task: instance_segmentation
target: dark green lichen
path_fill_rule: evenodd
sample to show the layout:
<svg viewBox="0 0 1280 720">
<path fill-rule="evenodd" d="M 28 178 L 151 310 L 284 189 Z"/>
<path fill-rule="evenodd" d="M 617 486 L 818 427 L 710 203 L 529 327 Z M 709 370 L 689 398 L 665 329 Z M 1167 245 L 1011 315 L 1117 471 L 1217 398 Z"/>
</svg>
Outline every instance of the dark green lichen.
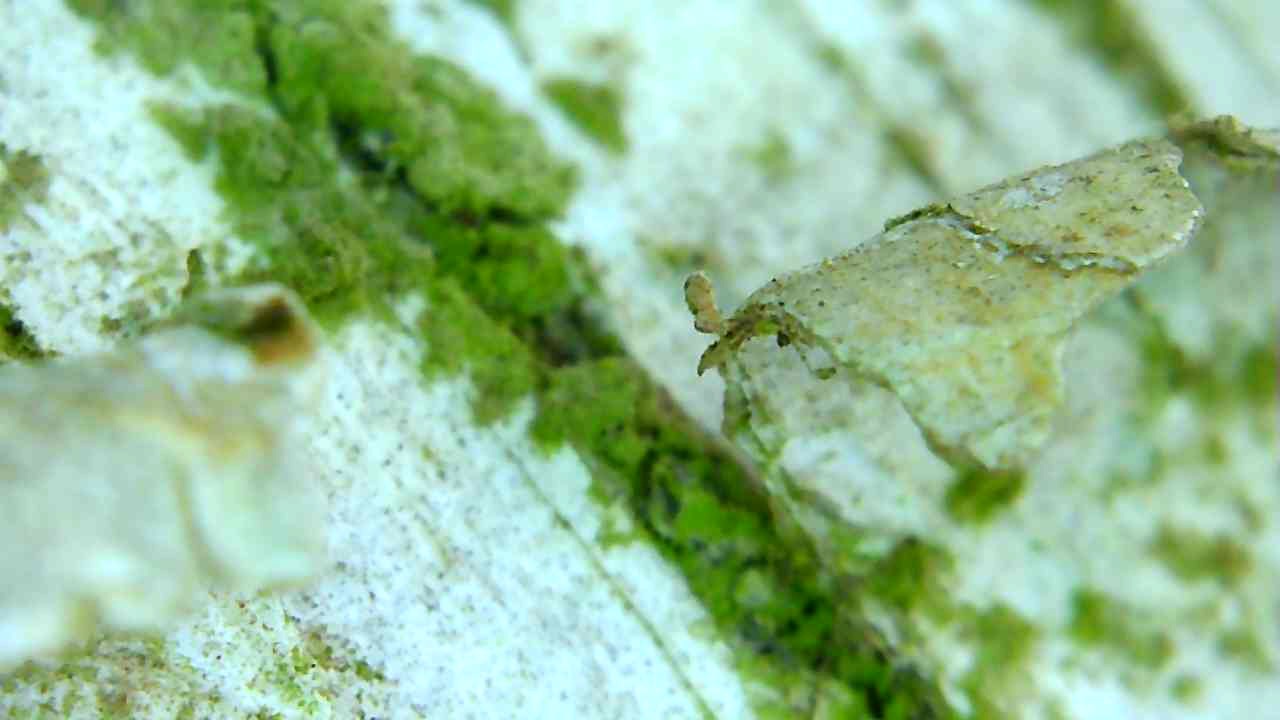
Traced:
<svg viewBox="0 0 1280 720">
<path fill-rule="evenodd" d="M 504 416 L 514 403 L 529 396 L 536 389 L 539 370 L 534 357 L 526 345 L 507 328 L 483 311 L 469 294 L 454 279 L 443 279 L 430 286 L 428 308 L 419 322 L 419 329 L 428 346 L 423 362 L 423 370 L 429 379 L 440 374 L 453 375 L 466 371 L 475 390 L 472 400 L 472 410 L 477 421 L 485 423 Z"/>
<path fill-rule="evenodd" d="M 1097 648 L 1108 654 L 1127 661 L 1141 668 L 1155 670 L 1164 666 L 1172 656 L 1175 647 L 1167 634 L 1153 627 L 1153 621 L 1138 610 L 1091 588 L 1080 588 L 1072 595 L 1073 614 L 1068 630 L 1071 637 L 1083 645 Z"/>
<path fill-rule="evenodd" d="M 622 116 L 623 98 L 619 89 L 611 83 L 593 83 L 570 77 L 554 77 L 542 82 L 541 90 L 582 132 L 591 137 L 611 152 L 620 154 L 626 151 L 627 141 Z"/>
<path fill-rule="evenodd" d="M 476 298 L 484 303 L 484 309 L 497 319 L 517 324 L 568 310 L 580 293 L 573 276 L 574 260 L 569 249 L 558 241 L 545 227 L 494 222 L 472 227 L 449 222 L 438 216 L 422 218 L 421 227 L 422 235 L 432 238 L 440 271 L 458 279 Z"/>
<path fill-rule="evenodd" d="M 12 151 L 0 142 L 0 232 L 7 230 L 26 204 L 43 202 L 46 196 L 49 183 L 48 171 L 40 157 L 25 151 Z"/>
<path fill-rule="evenodd" d="M 316 142 L 309 134 L 336 135 L 383 170 L 399 172 L 420 198 L 441 213 L 477 216 L 497 214 L 518 218 L 545 218 L 560 212 L 573 184 L 572 168 L 551 158 L 529 118 L 505 110 L 493 93 L 475 84 L 461 69 L 441 59 L 414 55 L 389 30 L 385 13 L 374 4 L 333 2 L 271 2 L 253 0 L 112 3 L 95 0 L 73 0 L 73 8 L 104 25 L 99 38 L 105 50 L 130 49 L 152 70 L 165 75 L 186 62 L 195 65 L 212 85 L 270 99 L 296 133 L 296 142 Z M 251 19 L 251 32 L 240 30 L 220 36 L 221 44 L 207 43 L 208 27 L 241 26 Z M 209 55 L 198 51 L 204 44 L 212 47 Z M 283 160 L 278 156 L 264 159 L 267 164 Z"/>
<path fill-rule="evenodd" d="M 954 562 L 945 549 L 914 537 L 907 537 L 897 542 L 888 553 L 871 568 L 864 581 L 866 595 L 906 616 L 918 610 L 935 619 L 945 619 L 951 616 L 954 605 L 945 586 L 946 580 L 953 568 Z"/>
<path fill-rule="evenodd" d="M 1151 542 L 1150 549 L 1154 556 L 1179 578 L 1189 581 L 1214 580 L 1226 587 L 1233 587 L 1251 572 L 1253 563 L 1252 556 L 1248 548 L 1230 536 L 1223 534 L 1210 535 L 1188 528 L 1174 527 L 1165 523 L 1160 528 Z"/>
<path fill-rule="evenodd" d="M 891 665 L 887 650 L 850 604 L 836 600 L 840 595 L 810 544 L 776 512 L 764 490 L 737 460 L 720 448 L 629 360 L 614 357 L 556 370 L 550 378 L 534 428 L 535 437 L 550 448 L 567 441 L 598 462 L 593 492 L 603 505 L 627 504 L 640 530 L 682 573 L 727 640 L 736 650 L 744 671 L 774 687 L 806 683 L 831 683 L 850 691 L 850 707 L 870 708 L 870 717 L 942 717 L 948 712 L 940 696 L 910 669 Z M 930 593 L 921 591 L 920 576 L 933 574 L 941 553 L 920 543 L 907 543 L 866 579 L 890 602 L 906 608 L 929 602 Z M 789 717 L 808 712 L 812 690 L 790 703 L 767 702 L 762 707 Z"/>
<path fill-rule="evenodd" d="M 338 151 L 331 139 L 315 133 L 299 134 L 289 124 L 242 106 L 222 105 L 188 113 L 169 107 L 156 108 L 170 127 L 180 127 L 185 149 L 218 154 L 219 170 L 215 185 L 234 211 L 230 216 L 240 236 L 260 248 L 261 263 L 244 274 L 243 281 L 275 280 L 295 289 L 324 325 L 332 326 L 359 310 L 385 310 L 388 297 L 423 285 L 433 268 L 430 245 L 400 222 L 388 200 L 365 191 L 354 181 L 342 181 Z"/>
<path fill-rule="evenodd" d="M 47 354 L 41 347 L 24 323 L 16 317 L 11 307 L 5 304 L 0 303 L 0 361 L 9 360 L 31 361 L 43 358 Z"/>
<path fill-rule="evenodd" d="M 1250 401 L 1261 406 L 1269 406 L 1274 404 L 1280 394 L 1280 343 L 1264 343 L 1256 344 L 1246 351 L 1241 361 L 1239 375 L 1242 390 Z"/>
<path fill-rule="evenodd" d="M 948 488 L 944 500 L 947 511 L 958 522 L 980 524 L 987 522 L 999 512 L 1011 506 L 1022 494 L 1025 484 L 1025 473 L 1018 471 L 994 471 L 976 466 L 970 466 L 960 470 Z"/>
</svg>

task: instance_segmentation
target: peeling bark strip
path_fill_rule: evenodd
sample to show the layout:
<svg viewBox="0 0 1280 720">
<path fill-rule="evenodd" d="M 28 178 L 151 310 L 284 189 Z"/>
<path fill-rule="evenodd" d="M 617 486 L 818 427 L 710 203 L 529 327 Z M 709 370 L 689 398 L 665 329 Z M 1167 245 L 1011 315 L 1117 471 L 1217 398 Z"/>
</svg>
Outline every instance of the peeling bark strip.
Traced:
<svg viewBox="0 0 1280 720">
<path fill-rule="evenodd" d="M 1071 163 L 1038 170 L 887 222 L 885 232 L 841 255 L 779 277 L 751 295 L 721 328 L 705 321 L 714 314 L 704 282 L 693 280 L 685 286 L 698 330 L 713 328 L 719 339 L 703 354 L 698 371 L 725 366 L 755 336 L 773 335 L 779 348 L 795 347 L 817 377 L 825 379 L 840 371 L 881 384 L 895 392 L 936 449 L 958 459 L 974 459 L 991 469 L 1023 466 L 1048 437 L 1051 420 L 1062 399 L 1061 354 L 1065 335 L 1080 317 L 1133 282 L 1140 272 L 1184 247 L 1197 228 L 1204 210 L 1178 171 L 1182 153 L 1174 144 L 1158 139 L 1128 143 Z"/>
<path fill-rule="evenodd" d="M 199 313 L 115 353 L 44 365 L 10 365 L 0 370 L 0 548 L 0 670 L 6 671 L 32 657 L 54 652 L 97 631 L 153 631 L 165 628 L 188 609 L 202 605 L 210 588 L 248 592 L 300 583 L 318 574 L 325 566 L 324 501 L 306 473 L 292 425 L 320 390 L 318 331 L 293 292 L 269 285 L 212 292 L 198 300 Z"/>
</svg>

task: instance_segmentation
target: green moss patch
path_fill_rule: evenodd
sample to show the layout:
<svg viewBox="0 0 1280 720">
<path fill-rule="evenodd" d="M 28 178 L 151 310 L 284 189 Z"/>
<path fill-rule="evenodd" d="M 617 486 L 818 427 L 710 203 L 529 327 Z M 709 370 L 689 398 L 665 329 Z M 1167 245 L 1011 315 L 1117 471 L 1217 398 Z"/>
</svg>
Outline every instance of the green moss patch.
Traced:
<svg viewBox="0 0 1280 720">
<path fill-rule="evenodd" d="M 197 66 L 211 84 L 253 96 L 266 95 L 297 130 L 341 134 L 379 166 L 392 166 L 424 200 L 440 211 L 473 215 L 497 213 L 523 218 L 546 217 L 559 212 L 573 185 L 572 169 L 550 157 L 528 118 L 506 111 L 493 93 L 475 84 L 460 68 L 437 58 L 415 56 L 391 36 L 385 15 L 376 5 L 363 3 L 244 0 L 110 3 L 99 0 L 72 0 L 73 8 L 104 25 L 98 41 L 105 50 L 130 49 L 152 70 L 165 75 L 187 62 Z"/>
<path fill-rule="evenodd" d="M 1001 604 L 981 609 L 959 603 L 948 588 L 955 561 L 945 549 L 915 537 L 908 537 L 896 542 L 889 552 L 871 566 L 862 580 L 865 598 L 871 598 L 897 615 L 899 625 L 905 632 L 908 646 L 922 619 L 956 631 L 975 651 L 974 663 L 960 682 L 974 708 L 973 717 L 991 720 L 1018 716 L 1019 700 L 1035 689 L 1028 667 L 1041 636 L 1040 629 L 1011 607 Z"/>
<path fill-rule="evenodd" d="M 1098 648 L 1106 653 L 1144 669 L 1155 670 L 1164 666 L 1172 656 L 1174 647 L 1168 635 L 1152 626 L 1154 622 L 1140 611 L 1093 589 L 1083 587 L 1074 593 L 1072 601 L 1073 613 L 1068 631 L 1071 637 L 1083 645 Z"/>
<path fill-rule="evenodd" d="M 550 156 L 529 119 L 503 109 L 495 96 L 443 59 L 415 56 L 391 37 L 384 14 L 376 6 L 341 2 L 101 3 L 85 1 L 74 6 L 104 25 L 103 49 L 131 49 L 155 72 L 170 72 L 185 63 L 195 64 L 211 83 L 267 101 L 273 113 L 246 103 L 196 109 L 156 106 L 153 114 L 193 159 L 217 157 L 217 189 L 227 201 L 237 233 L 258 247 L 261 261 L 240 280 L 277 280 L 295 289 L 325 326 L 332 328 L 357 312 L 387 313 L 388 300 L 414 290 L 427 294 L 440 312 L 422 326 L 433 348 L 425 371 L 470 369 L 477 386 L 477 417 L 492 419 L 533 388 L 532 354 L 521 343 L 564 359 L 595 346 L 616 348 L 619 344 L 572 330 L 584 314 L 585 264 L 548 232 L 544 223 L 562 211 L 574 182 L 571 168 Z M 247 21 L 251 31 L 231 33 L 223 50 L 237 61 L 187 51 L 206 27 Z"/>
<path fill-rule="evenodd" d="M 969 613 L 963 625 L 965 636 L 976 649 L 973 665 L 965 675 L 962 684 L 974 706 L 973 716 L 977 718 L 1011 718 L 1020 716 L 1017 698 L 1029 688 L 1031 681 L 1027 666 L 1040 639 L 1040 630 L 1014 609 L 1002 604 L 998 604 L 983 610 Z"/>
<path fill-rule="evenodd" d="M 217 0 L 205 3 L 187 1 L 118 3 L 111 0 L 68 0 L 72 10 L 97 21 L 102 27 L 96 38 L 96 48 L 107 53 L 128 50 L 149 70 L 158 75 L 169 75 L 186 63 L 197 66 L 217 86 L 250 94 L 262 92 L 267 85 L 267 71 L 253 49 L 258 38 L 252 3 L 236 0 Z"/>
<path fill-rule="evenodd" d="M 579 294 L 573 267 L 575 262 L 569 250 L 542 225 L 525 225 L 496 222 L 475 226 L 460 225 L 444 221 L 438 216 L 422 218 L 421 228 L 422 234 L 432 238 L 441 272 L 458 279 L 476 298 L 484 303 L 484 309 L 498 319 L 518 324 L 567 310 Z"/>
<path fill-rule="evenodd" d="M 1139 381 L 1140 414 L 1147 419 L 1157 416 L 1174 396 L 1185 395 L 1206 411 L 1216 412 L 1225 408 L 1240 406 L 1268 410 L 1276 403 L 1280 370 L 1280 346 L 1273 338 L 1261 341 L 1250 338 L 1236 329 L 1221 324 L 1215 332 L 1212 357 L 1200 358 L 1191 356 L 1170 337 L 1163 320 L 1154 310 L 1147 308 L 1140 295 L 1130 289 L 1110 308 L 1121 329 L 1137 339 L 1141 362 Z"/>
<path fill-rule="evenodd" d="M 1238 541 L 1224 534 L 1209 535 L 1187 528 L 1178 528 L 1166 524 L 1161 526 L 1150 544 L 1150 550 L 1159 561 L 1178 577 L 1187 581 L 1213 580 L 1227 587 L 1235 586 L 1252 571 L 1253 564 L 1252 553 Z"/>
<path fill-rule="evenodd" d="M 865 579 L 867 595 L 906 616 L 918 610 L 935 619 L 945 619 L 951 616 L 954 605 L 947 592 L 945 583 L 954 566 L 954 559 L 942 548 L 914 537 L 909 537 L 897 542 L 888 553 L 872 566 Z"/>
<path fill-rule="evenodd" d="M 288 123 L 240 105 L 224 105 L 193 112 L 165 106 L 153 109 L 196 160 L 216 151 L 220 165 L 215 187 L 234 209 L 231 216 L 239 236 L 259 247 L 261 263 L 247 272 L 244 281 L 273 279 L 294 288 L 322 322 L 331 327 L 357 310 L 388 310 L 386 301 L 395 294 L 423 286 L 433 269 L 432 250 L 424 238 L 414 236 L 390 207 L 390 200 L 365 192 L 356 178 L 343 179 L 337 149 L 331 139 L 321 135 L 298 135 Z"/>
<path fill-rule="evenodd" d="M 15 315 L 12 308 L 8 305 L 0 304 L 0 361 L 7 360 L 19 360 L 28 361 L 43 358 L 46 354 L 29 330 Z"/>
<path fill-rule="evenodd" d="M 432 285 L 429 294 L 429 306 L 419 322 L 419 329 L 428 346 L 422 369 L 428 378 L 444 375 L 455 375 L 466 371 L 475 389 L 471 408 L 478 422 L 486 423 L 504 416 L 514 403 L 531 395 L 537 386 L 539 367 L 528 347 L 506 327 L 484 312 L 460 284 L 450 277 Z"/>
<path fill-rule="evenodd" d="M 1239 373 L 1242 389 L 1250 400 L 1259 405 L 1270 405 L 1275 403 L 1280 392 L 1280 343 L 1272 344 L 1260 343 L 1248 349 L 1240 360 Z"/>
<path fill-rule="evenodd" d="M 7 230 L 26 204 L 43 202 L 47 192 L 49 181 L 48 171 L 40 157 L 24 151 L 12 151 L 0 142 L 0 232 Z"/>
<path fill-rule="evenodd" d="M 958 522 L 981 524 L 987 522 L 1002 510 L 1011 506 L 1022 494 L 1025 484 L 1025 473 L 1018 471 L 992 471 L 974 465 L 960 470 L 948 488 L 944 500 L 947 511 Z"/>
<path fill-rule="evenodd" d="M 813 547 L 775 516 L 767 494 L 739 462 L 722 450 L 628 359 L 608 358 L 552 372 L 534 429 L 536 439 L 551 447 L 567 441 L 600 463 L 593 491 L 605 505 L 626 504 L 644 536 L 682 571 L 693 592 L 708 609 L 747 675 L 774 688 L 791 686 L 784 698 L 810 683 L 829 687 L 854 717 L 941 717 L 948 712 L 939 694 L 907 667 L 895 667 L 877 634 L 862 622 L 852 604 L 839 602 L 840 591 L 825 572 Z M 921 594 L 918 575 L 931 573 L 936 553 L 917 552 L 906 548 L 885 567 L 901 568 L 894 579 L 882 579 L 874 571 L 869 577 L 893 602 L 913 606 Z M 758 709 L 786 717 L 803 714 L 813 698 L 810 690 L 791 700 L 768 700 Z"/>
<path fill-rule="evenodd" d="M 543 82 L 541 88 L 543 93 L 583 132 L 612 152 L 620 154 L 627 150 L 627 140 L 621 114 L 624 100 L 620 91 L 616 86 L 606 83 L 592 83 L 571 77 L 553 77 Z"/>
</svg>

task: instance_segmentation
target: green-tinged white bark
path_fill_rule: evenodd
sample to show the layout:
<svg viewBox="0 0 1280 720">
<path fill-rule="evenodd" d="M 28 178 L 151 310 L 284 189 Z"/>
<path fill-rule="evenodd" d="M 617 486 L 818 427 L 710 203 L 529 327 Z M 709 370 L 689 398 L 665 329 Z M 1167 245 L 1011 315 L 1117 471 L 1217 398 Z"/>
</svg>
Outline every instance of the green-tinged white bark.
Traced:
<svg viewBox="0 0 1280 720">
<path fill-rule="evenodd" d="M 977 712 L 1076 712 L 1087 685 L 1127 715 L 1169 716 L 1208 709 L 1228 716 L 1277 691 L 1269 671 L 1277 656 L 1270 592 L 1280 578 L 1270 520 L 1280 503 L 1276 382 L 1280 301 L 1268 287 L 1280 266 L 1274 239 L 1280 227 L 1280 145 L 1278 135 L 1225 118 L 1175 128 L 1171 137 L 1182 147 L 1162 173 L 1131 149 L 1049 169 L 892 221 L 884 233 L 835 258 L 781 277 L 751 296 L 728 321 L 719 321 L 703 279 L 691 278 L 689 300 L 700 328 L 722 335 L 703 361 L 727 377 L 725 429 L 769 471 L 771 486 L 819 540 L 828 561 L 874 586 L 904 562 L 907 586 L 928 587 L 926 599 L 902 589 L 868 596 L 870 611 L 922 665 L 933 668 Z M 1026 466 L 991 470 L 970 464 L 990 443 L 957 454 L 945 431 L 990 438 L 987 399 L 1036 404 L 1042 425 L 995 437 L 1022 451 Z M 1123 295 L 1140 263 L 1120 247 L 1153 241 L 1165 251 L 1178 251 L 1190 239 L 1190 247 L 1154 267 Z M 1037 362 L 1007 364 L 1032 330 L 1048 326 L 1055 349 Z M 1107 185 L 1103 194 L 1078 193 L 1047 211 L 1031 198 L 1048 176 L 1053 187 Z M 923 385 L 933 398 L 955 397 L 958 382 L 978 404 L 931 413 L 912 392 Z M 1091 170 L 1099 160 L 1133 163 L 1129 189 L 1111 185 Z M 1091 248 L 1094 264 L 1061 261 L 1063 248 Z M 954 349 L 948 340 L 990 333 L 990 343 Z M 994 195 L 999 218 L 972 214 Z M 1072 334 L 1066 328 L 1108 296 L 1112 296 Z M 1073 220 L 1057 229 L 1041 220 L 1059 212 Z M 966 303 L 970 291 L 990 302 Z"/>
</svg>

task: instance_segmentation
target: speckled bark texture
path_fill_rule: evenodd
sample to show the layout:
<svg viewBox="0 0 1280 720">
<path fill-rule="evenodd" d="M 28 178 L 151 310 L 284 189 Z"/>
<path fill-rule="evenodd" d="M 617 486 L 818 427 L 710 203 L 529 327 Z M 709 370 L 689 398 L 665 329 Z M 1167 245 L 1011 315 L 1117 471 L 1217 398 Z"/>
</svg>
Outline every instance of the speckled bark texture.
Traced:
<svg viewBox="0 0 1280 720">
<path fill-rule="evenodd" d="M 1017 470 L 1042 446 L 1062 397 L 1061 352 L 1068 331 L 1079 318 L 1133 282 L 1140 271 L 1183 248 L 1200 224 L 1203 209 L 1178 171 L 1182 153 L 1167 140 L 1127 144 L 1077 162 L 1046 168 L 889 221 L 885 232 L 840 255 L 774 279 L 751 295 L 718 332 L 722 337 L 700 359 L 698 372 L 724 365 L 746 342 L 763 335 L 801 355 L 819 379 L 832 379 L 842 370 L 855 379 L 883 384 L 896 394 L 940 452 L 977 462 L 991 469 Z M 706 304 L 695 293 L 686 298 L 692 308 Z"/>
</svg>

